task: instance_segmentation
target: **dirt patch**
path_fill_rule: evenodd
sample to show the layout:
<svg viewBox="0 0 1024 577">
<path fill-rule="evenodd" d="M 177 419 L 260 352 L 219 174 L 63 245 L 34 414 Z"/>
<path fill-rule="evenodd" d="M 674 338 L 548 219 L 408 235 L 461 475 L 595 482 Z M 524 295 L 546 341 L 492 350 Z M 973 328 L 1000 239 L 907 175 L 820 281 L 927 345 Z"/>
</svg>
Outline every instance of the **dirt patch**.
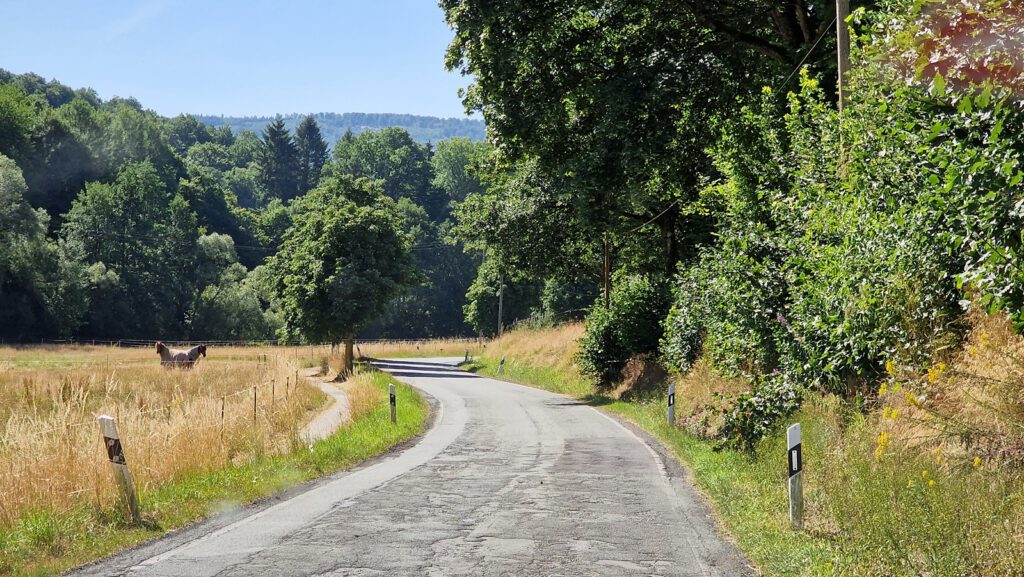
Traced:
<svg viewBox="0 0 1024 577">
<path fill-rule="evenodd" d="M 668 377 L 667 371 L 652 356 L 639 356 L 629 360 L 621 372 L 622 378 L 620 384 L 611 392 L 614 398 L 626 401 L 639 399 L 648 396 L 662 393 Z"/>
</svg>

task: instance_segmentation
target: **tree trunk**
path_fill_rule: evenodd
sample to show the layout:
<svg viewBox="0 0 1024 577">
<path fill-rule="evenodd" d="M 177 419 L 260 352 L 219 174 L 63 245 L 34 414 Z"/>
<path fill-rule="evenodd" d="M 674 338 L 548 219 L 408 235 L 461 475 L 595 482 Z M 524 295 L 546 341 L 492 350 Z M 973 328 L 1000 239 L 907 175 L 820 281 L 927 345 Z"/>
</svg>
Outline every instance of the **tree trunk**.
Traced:
<svg viewBox="0 0 1024 577">
<path fill-rule="evenodd" d="M 611 284 L 610 280 L 611 268 L 611 261 L 609 241 L 606 233 L 604 240 L 603 269 L 603 282 L 604 304 L 605 309 L 610 309 L 610 296 Z"/>
<path fill-rule="evenodd" d="M 345 353 L 344 357 L 346 377 L 353 373 L 354 365 L 353 349 L 354 343 L 354 335 L 347 335 L 345 338 Z"/>
<path fill-rule="evenodd" d="M 677 242 L 675 226 L 679 216 L 678 207 L 674 206 L 665 211 L 659 219 L 658 223 L 662 233 L 665 245 L 665 253 L 666 277 L 672 279 L 676 273 L 677 266 L 680 260 L 678 242 Z"/>
</svg>

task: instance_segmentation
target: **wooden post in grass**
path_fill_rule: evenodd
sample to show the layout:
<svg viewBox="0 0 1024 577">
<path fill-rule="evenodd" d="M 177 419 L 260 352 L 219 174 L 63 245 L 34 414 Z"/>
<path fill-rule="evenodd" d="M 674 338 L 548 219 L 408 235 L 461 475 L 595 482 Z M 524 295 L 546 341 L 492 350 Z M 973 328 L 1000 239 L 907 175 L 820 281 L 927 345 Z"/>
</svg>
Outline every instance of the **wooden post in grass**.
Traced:
<svg viewBox="0 0 1024 577">
<path fill-rule="evenodd" d="M 464 362 L 468 363 L 470 359 L 469 353 L 469 349 L 467 347 L 465 350 L 465 355 Z"/>
<path fill-rule="evenodd" d="M 129 506 L 133 522 L 140 523 L 139 507 L 133 483 L 132 477 L 128 468 L 114 418 L 108 415 L 100 415 L 98 420 L 109 460 L 116 480 Z"/>
<path fill-rule="evenodd" d="M 787 453 L 788 487 L 790 507 L 789 511 L 792 527 L 800 531 L 803 527 L 803 519 L 802 462 L 802 456 L 800 424 L 796 423 L 787 429 Z"/>
<path fill-rule="evenodd" d="M 390 416 L 391 420 L 394 425 L 397 421 L 396 408 L 396 398 L 395 385 L 390 383 L 389 388 Z"/>
<path fill-rule="evenodd" d="M 668 422 L 670 426 L 675 426 L 675 383 L 670 383 L 668 390 L 668 409 L 667 407 Z"/>
</svg>

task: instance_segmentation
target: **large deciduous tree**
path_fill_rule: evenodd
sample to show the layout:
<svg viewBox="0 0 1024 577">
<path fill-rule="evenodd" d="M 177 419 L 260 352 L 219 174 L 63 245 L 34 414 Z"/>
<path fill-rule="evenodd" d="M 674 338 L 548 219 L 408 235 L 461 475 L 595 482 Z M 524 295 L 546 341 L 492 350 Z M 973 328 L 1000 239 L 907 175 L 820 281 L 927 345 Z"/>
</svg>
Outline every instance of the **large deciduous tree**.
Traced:
<svg viewBox="0 0 1024 577">
<path fill-rule="evenodd" d="M 369 131 L 356 135 L 348 133 L 336 144 L 330 170 L 331 174 L 347 174 L 357 178 L 364 177 L 380 181 L 385 194 L 393 199 L 408 198 L 424 208 L 436 220 L 442 220 L 447 206 L 446 200 L 432 185 L 429 148 L 416 142 L 404 128 L 390 127 L 377 131 Z"/>
<path fill-rule="evenodd" d="M 357 331 L 382 313 L 389 301 L 415 282 L 418 277 L 412 263 L 408 238 L 401 228 L 401 221 L 393 201 L 380 193 L 369 182 L 348 177 L 331 177 L 297 201 L 293 224 L 286 234 L 280 250 L 269 262 L 277 277 L 275 290 L 281 303 L 290 336 L 301 336 L 314 341 L 346 344 L 346 369 L 351 370 L 353 340 Z"/>
<path fill-rule="evenodd" d="M 188 310 L 195 290 L 195 259 L 198 230 L 195 216 L 185 199 L 168 191 L 152 163 L 131 163 L 121 170 L 113 184 L 94 182 L 88 184 L 65 217 L 61 232 L 64 243 L 77 248 L 90 265 L 92 303 L 84 331 L 88 336 L 110 338 L 175 338 L 185 335 Z"/>
<path fill-rule="evenodd" d="M 456 33 L 446 64 L 475 77 L 464 99 L 468 109 L 482 112 L 499 155 L 514 162 L 535 158 L 538 170 L 571 194 L 572 210 L 596 239 L 610 233 L 613 243 L 622 244 L 645 223 L 659 231 L 663 271 L 673 273 L 682 253 L 678 242 L 689 223 L 687 206 L 696 196 L 701 182 L 712 170 L 705 149 L 715 136 L 714 117 L 733 108 L 737 96 L 747 91 L 752 78 L 763 76 L 764 62 L 748 61 L 694 16 L 672 2 L 647 2 L 560 0 L 542 3 L 522 1 L 493 3 L 449 0 L 441 2 Z"/>
</svg>

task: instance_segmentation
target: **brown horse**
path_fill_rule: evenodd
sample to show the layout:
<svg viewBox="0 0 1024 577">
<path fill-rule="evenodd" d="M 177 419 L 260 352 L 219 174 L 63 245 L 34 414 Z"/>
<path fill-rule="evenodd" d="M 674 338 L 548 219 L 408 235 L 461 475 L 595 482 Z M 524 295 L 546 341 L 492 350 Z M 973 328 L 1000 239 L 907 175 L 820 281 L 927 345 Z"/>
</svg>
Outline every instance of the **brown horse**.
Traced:
<svg viewBox="0 0 1024 577">
<path fill-rule="evenodd" d="M 156 342 L 156 350 L 161 358 L 161 365 L 166 366 L 174 366 L 189 369 L 193 367 L 197 362 L 200 355 L 206 358 L 207 348 L 205 345 L 198 345 L 187 350 L 181 350 L 169 348 L 161 342 Z"/>
</svg>

